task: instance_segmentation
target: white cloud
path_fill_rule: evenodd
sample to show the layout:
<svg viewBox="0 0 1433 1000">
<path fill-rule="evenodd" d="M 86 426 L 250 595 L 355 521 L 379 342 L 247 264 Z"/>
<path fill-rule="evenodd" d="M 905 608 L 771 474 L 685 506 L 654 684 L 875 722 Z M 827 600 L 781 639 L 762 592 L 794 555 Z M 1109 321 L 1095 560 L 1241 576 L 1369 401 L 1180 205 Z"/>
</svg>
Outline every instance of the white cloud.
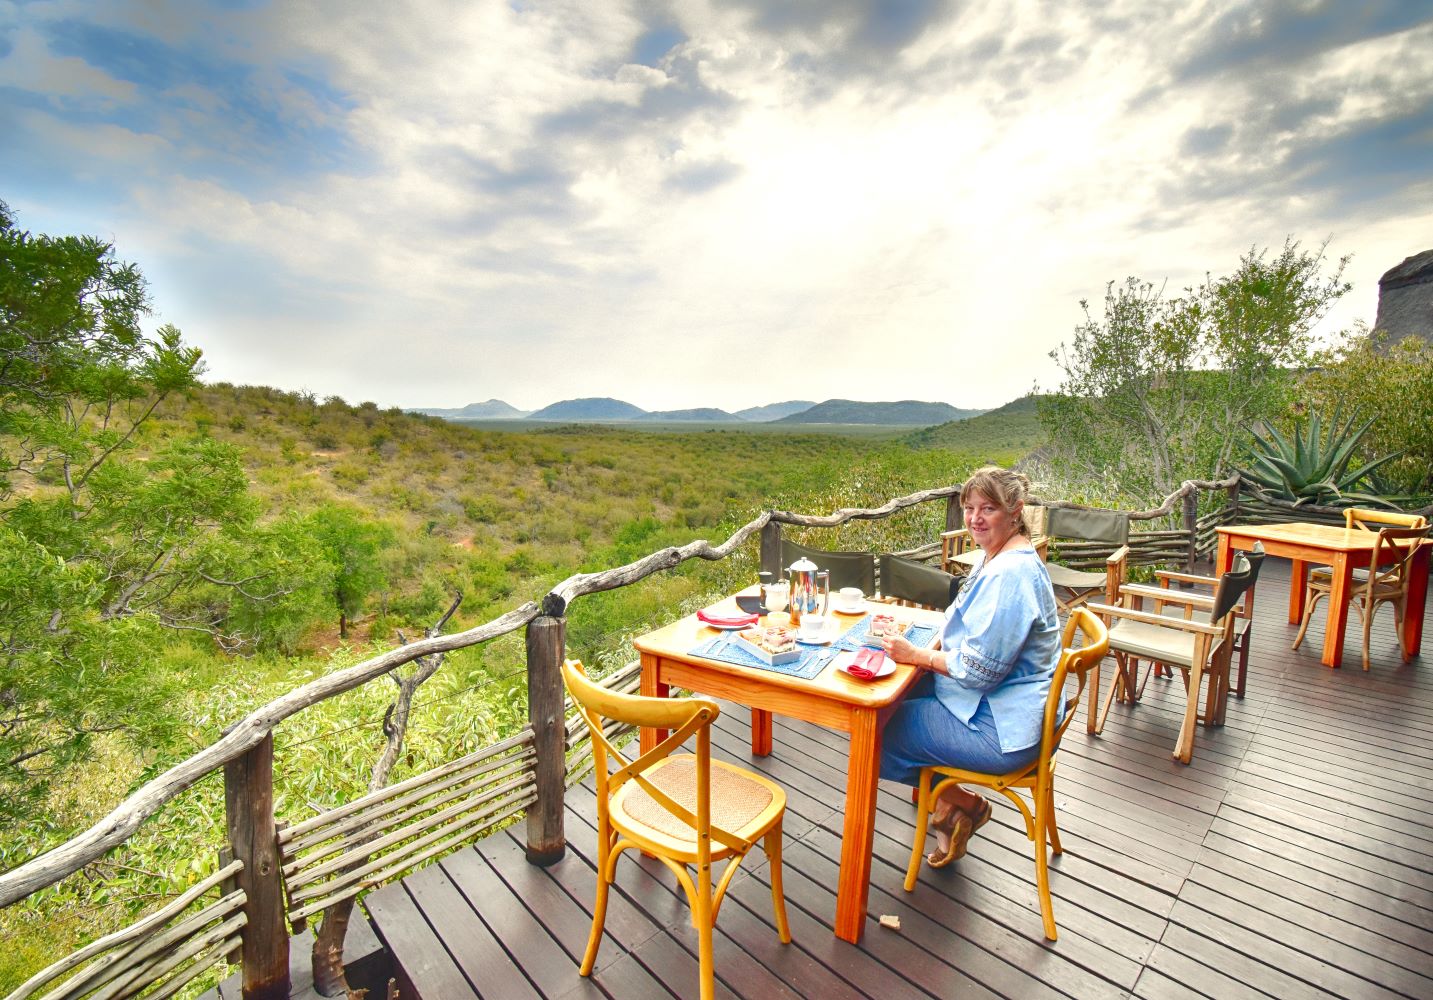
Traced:
<svg viewBox="0 0 1433 1000">
<path fill-rule="evenodd" d="M 1181 65 L 1209 57 L 1211 31 L 1230 31 L 1225 4 L 985 5 L 955 12 L 933 3 L 921 23 L 876 30 L 865 5 L 785 8 L 686 3 L 660 15 L 620 3 L 514 4 L 429 2 L 398 7 L 313 3 L 217 13 L 179 6 L 141 23 L 105 7 L 102 20 L 247 69 L 244 80 L 177 81 L 154 93 L 43 49 L 40 31 L 22 27 L 0 72 L 33 69 L 42 94 L 145 105 L 155 126 L 55 124 L 28 110 L 31 134 L 69 164 L 92 154 L 123 176 L 129 217 L 118 224 L 122 252 L 186 287 L 154 287 L 159 306 L 209 352 L 214 378 L 277 384 L 393 404 L 451 405 L 494 395 L 531 408 L 571 395 L 617 395 L 649 408 L 752 405 L 790 397 L 925 398 L 994 406 L 1055 375 L 1044 355 L 1074 328 L 1081 296 L 1098 301 L 1106 281 L 1136 274 L 1178 286 L 1233 267 L 1242 251 L 1293 236 L 1358 255 L 1350 275 L 1361 286 L 1330 322 L 1373 316 L 1368 281 L 1420 247 L 1406 241 L 1431 231 L 1427 182 L 1403 181 L 1384 197 L 1347 202 L 1355 178 L 1330 142 L 1355 127 L 1426 108 L 1433 70 L 1412 56 L 1433 29 L 1398 30 L 1317 50 L 1271 48 L 1247 70 L 1181 76 Z M 656 24 L 678 27 L 686 39 L 654 67 L 631 63 L 635 43 Z M 226 131 L 225 116 L 252 103 L 260 109 Z M 1303 156 L 1308 187 L 1280 165 Z"/>
</svg>

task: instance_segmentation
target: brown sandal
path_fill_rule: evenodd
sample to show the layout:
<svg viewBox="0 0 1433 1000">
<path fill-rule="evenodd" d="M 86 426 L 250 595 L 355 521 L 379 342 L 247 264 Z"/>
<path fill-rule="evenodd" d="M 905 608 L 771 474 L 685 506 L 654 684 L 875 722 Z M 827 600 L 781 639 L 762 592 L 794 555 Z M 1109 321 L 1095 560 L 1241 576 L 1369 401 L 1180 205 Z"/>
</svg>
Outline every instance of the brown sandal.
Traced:
<svg viewBox="0 0 1433 1000">
<path fill-rule="evenodd" d="M 927 855 L 927 862 L 933 868 L 942 868 L 964 855 L 972 827 L 971 817 L 961 809 L 952 809 L 945 821 L 933 823 L 932 827 L 937 834 L 937 849 Z M 939 845 L 939 837 L 942 833 L 946 838 L 946 845 L 943 850 Z"/>
<path fill-rule="evenodd" d="M 927 854 L 927 862 L 933 868 L 942 868 L 965 855 L 970 837 L 991 819 L 993 810 L 988 800 L 981 796 L 979 805 L 973 814 L 954 807 L 942 821 L 932 821 L 932 828 L 937 834 L 937 849 Z M 939 834 L 947 835 L 947 845 L 943 851 L 939 846 Z"/>
</svg>

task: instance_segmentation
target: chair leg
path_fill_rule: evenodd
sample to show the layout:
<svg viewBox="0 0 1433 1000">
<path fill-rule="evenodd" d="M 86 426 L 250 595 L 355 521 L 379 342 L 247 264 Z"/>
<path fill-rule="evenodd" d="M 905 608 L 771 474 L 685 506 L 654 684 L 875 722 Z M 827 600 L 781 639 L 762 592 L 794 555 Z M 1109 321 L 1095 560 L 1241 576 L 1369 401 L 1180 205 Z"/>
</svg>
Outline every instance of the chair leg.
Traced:
<svg viewBox="0 0 1433 1000">
<path fill-rule="evenodd" d="M 1297 649 L 1302 642 L 1312 617 L 1313 612 L 1319 600 L 1323 595 L 1323 591 L 1310 590 L 1305 605 L 1299 631 L 1290 649 Z"/>
<path fill-rule="evenodd" d="M 593 912 L 593 921 L 585 953 L 579 971 L 581 976 L 589 976 L 593 970 L 600 946 L 605 920 L 609 891 L 612 839 L 612 833 L 606 822 L 599 820 L 596 882 L 597 880 L 597 892 Z"/>
<path fill-rule="evenodd" d="M 1046 939 L 1053 941 L 1057 939 L 1057 933 L 1049 887 L 1048 858 L 1046 847 L 1046 833 L 1052 822 L 1052 795 L 1037 796 L 1034 845 L 1037 879 L 1037 889 Z"/>
<path fill-rule="evenodd" d="M 1236 685 L 1231 689 L 1237 698 L 1244 698 L 1249 652 L 1249 635 L 1247 631 L 1239 643 L 1239 662 Z"/>
<path fill-rule="evenodd" d="M 917 812 L 913 844 L 904 884 L 905 891 L 910 892 L 914 889 L 923 855 L 932 807 L 931 796 L 931 787 L 933 772 L 930 768 L 922 768 L 918 793 Z"/>
<path fill-rule="evenodd" d="M 714 1000 L 715 993 L 714 982 L 712 882 L 710 864 L 697 866 L 696 891 L 696 909 L 694 922 L 698 936 L 699 958 L 699 1000 Z"/>
<path fill-rule="evenodd" d="M 775 916 L 779 938 L 785 944 L 789 944 L 792 940 L 785 906 L 782 873 L 782 826 L 780 821 L 765 837 L 764 846 L 768 859 Z"/>
<path fill-rule="evenodd" d="M 1190 670 L 1187 680 L 1186 708 L 1173 756 L 1188 765 L 1192 757 L 1192 747 L 1198 708 L 1198 698 L 1203 671 L 1201 662 L 1196 662 Z"/>
<path fill-rule="evenodd" d="M 1063 853 L 1057 826 L 1053 795 L 1053 781 L 1051 783 L 1048 793 L 1049 802 L 1046 813 L 1047 817 L 1047 833 L 1053 854 L 1058 855 Z"/>
</svg>

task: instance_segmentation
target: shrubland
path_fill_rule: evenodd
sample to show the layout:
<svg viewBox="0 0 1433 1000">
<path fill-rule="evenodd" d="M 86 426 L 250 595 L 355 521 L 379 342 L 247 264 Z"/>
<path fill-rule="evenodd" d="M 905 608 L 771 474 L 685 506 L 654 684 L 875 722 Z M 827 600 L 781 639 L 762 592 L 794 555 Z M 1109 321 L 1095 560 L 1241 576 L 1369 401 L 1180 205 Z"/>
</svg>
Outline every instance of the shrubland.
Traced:
<svg viewBox="0 0 1433 1000">
<path fill-rule="evenodd" d="M 202 355 L 173 327 L 142 333 L 149 300 L 140 275 L 100 240 L 27 234 L 4 211 L 0 280 L 0 363 L 5 371 L 0 480 L 0 814 L 0 868 L 10 868 L 87 828 L 139 784 L 208 744 L 244 713 L 319 675 L 421 633 L 461 594 L 452 629 L 472 627 L 536 597 L 573 572 L 609 568 L 702 536 L 718 541 L 768 507 L 821 514 L 959 480 L 982 459 L 1017 457 L 1024 446 L 1000 447 L 994 435 L 969 452 L 947 435 L 934 442 L 877 434 L 640 431 L 568 426 L 510 432 L 464 427 L 377 406 L 261 387 L 203 383 Z M 222 789 L 213 775 L 169 805 L 122 848 L 57 886 L 0 912 L 0 991 L 83 940 L 102 934 L 211 871 L 222 836 Z M 525 722 L 522 637 L 516 634 L 453 655 L 421 691 L 394 781 L 500 738 Z M 378 681 L 292 718 L 276 732 L 278 813 L 292 820 L 364 792 L 393 687 Z M 686 564 L 631 587 L 579 599 L 569 611 L 569 652 L 606 670 L 631 658 L 631 637 L 755 579 L 755 542 L 725 562 Z M 944 511 L 931 508 L 806 536 L 819 546 L 894 549 L 933 541 Z"/>
</svg>

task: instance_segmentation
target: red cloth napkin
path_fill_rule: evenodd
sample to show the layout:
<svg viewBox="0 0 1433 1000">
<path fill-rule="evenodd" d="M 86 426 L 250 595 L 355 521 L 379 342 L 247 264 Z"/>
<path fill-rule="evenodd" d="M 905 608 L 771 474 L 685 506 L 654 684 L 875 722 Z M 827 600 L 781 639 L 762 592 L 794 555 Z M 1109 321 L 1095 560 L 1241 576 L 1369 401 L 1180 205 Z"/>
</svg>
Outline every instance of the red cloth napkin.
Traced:
<svg viewBox="0 0 1433 1000">
<path fill-rule="evenodd" d="M 709 612 L 705 610 L 699 610 L 696 618 L 705 623 L 720 628 L 734 628 L 758 624 L 759 616 L 755 614 L 747 614 L 725 615 Z"/>
<path fill-rule="evenodd" d="M 863 680 L 874 680 L 884 664 L 885 653 L 881 650 L 867 648 L 859 651 L 852 662 L 847 668 L 847 672 L 850 676 Z"/>
</svg>

